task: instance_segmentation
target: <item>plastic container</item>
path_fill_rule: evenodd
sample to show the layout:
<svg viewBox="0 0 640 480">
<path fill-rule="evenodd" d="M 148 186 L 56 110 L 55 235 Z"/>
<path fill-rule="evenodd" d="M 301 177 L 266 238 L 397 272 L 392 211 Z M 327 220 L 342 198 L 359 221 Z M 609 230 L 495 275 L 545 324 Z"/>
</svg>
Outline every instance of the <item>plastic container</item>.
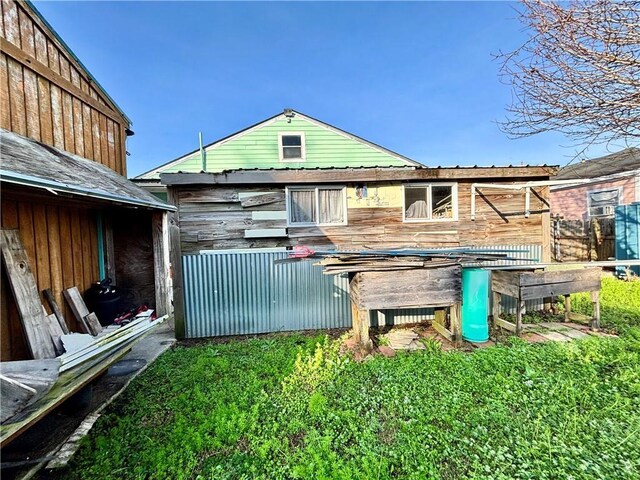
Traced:
<svg viewBox="0 0 640 480">
<path fill-rule="evenodd" d="M 489 338 L 488 313 L 489 303 L 488 299 L 489 281 L 489 271 L 481 268 L 463 268 L 462 275 L 462 309 L 461 314 L 462 332 L 462 336 L 465 340 L 476 343 L 486 342 Z"/>
</svg>

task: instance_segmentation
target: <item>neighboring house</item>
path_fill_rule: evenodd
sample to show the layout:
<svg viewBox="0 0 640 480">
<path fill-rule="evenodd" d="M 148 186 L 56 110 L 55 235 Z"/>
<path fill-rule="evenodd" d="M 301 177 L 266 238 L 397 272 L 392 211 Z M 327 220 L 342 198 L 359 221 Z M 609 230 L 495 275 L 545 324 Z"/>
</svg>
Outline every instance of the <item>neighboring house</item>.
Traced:
<svg viewBox="0 0 640 480">
<path fill-rule="evenodd" d="M 558 261 L 585 261 L 606 260 L 614 257 L 616 237 L 624 234 L 615 232 L 615 223 L 614 219 L 616 207 L 640 201 L 640 148 L 631 147 L 616 153 L 593 159 L 571 164 L 561 169 L 555 179 L 566 183 L 551 187 L 551 210 L 553 219 L 552 236 L 552 248 L 553 258 Z M 571 180 L 577 180 L 572 185 Z"/>
<path fill-rule="evenodd" d="M 526 251 L 528 255 L 544 260 L 549 258 L 549 212 L 548 201 L 549 177 L 556 173 L 556 167 L 540 166 L 475 167 L 428 167 L 373 143 L 293 110 L 286 111 L 207 146 L 204 159 L 199 150 L 192 152 L 140 176 L 135 181 L 147 188 L 157 189 L 160 184 L 168 188 L 169 200 L 178 207 L 178 221 L 182 254 L 189 255 L 213 251 L 251 255 L 263 248 L 281 248 L 302 245 L 314 248 L 350 250 L 415 247 L 505 246 Z M 234 269 L 229 265 L 229 270 L 216 274 L 219 279 Z M 244 261 L 237 256 L 238 267 Z M 300 302 L 313 301 L 308 296 Z M 240 288 L 237 298 L 246 290 Z M 235 311 L 230 305 L 226 312 Z"/>
<path fill-rule="evenodd" d="M 559 171 L 555 179 L 560 180 L 578 180 L 582 182 L 572 185 L 559 185 L 551 187 L 551 207 L 552 215 L 559 215 L 568 220 L 585 220 L 595 217 L 613 217 L 615 206 L 626 205 L 640 201 L 640 148 L 631 147 L 613 154 L 568 165 Z"/>
<path fill-rule="evenodd" d="M 64 289 L 76 286 L 83 293 L 92 283 L 109 276 L 121 287 L 130 291 L 132 302 L 149 301 L 162 313 L 167 313 L 170 306 L 167 232 L 167 212 L 174 209 L 126 179 L 126 137 L 131 134 L 130 121 L 30 2 L 2 1 L 2 17 L 0 64 L 0 167 L 2 229 L 17 229 L 39 292 L 50 288 L 72 331 L 81 331 L 63 296 Z M 30 358 L 19 314 L 3 267 L 0 316 L 1 360 L 18 360 Z M 41 297 L 40 302 L 49 309 L 48 303 Z"/>
</svg>

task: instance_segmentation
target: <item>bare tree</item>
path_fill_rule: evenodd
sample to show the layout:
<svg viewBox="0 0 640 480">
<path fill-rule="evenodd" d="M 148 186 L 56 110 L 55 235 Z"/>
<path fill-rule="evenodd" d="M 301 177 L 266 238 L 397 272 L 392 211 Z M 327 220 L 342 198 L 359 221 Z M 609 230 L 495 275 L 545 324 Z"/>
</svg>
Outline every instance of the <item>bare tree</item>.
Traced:
<svg viewBox="0 0 640 480">
<path fill-rule="evenodd" d="M 518 15 L 530 37 L 526 43 L 510 54 L 501 53 L 498 57 L 502 62 L 500 78 L 512 87 L 512 101 L 506 121 L 501 124 L 502 129 L 512 137 L 524 137 L 547 131 L 560 131 L 578 143 L 596 144 L 619 140 L 634 143 L 640 140 L 640 1 L 574 0 L 567 2 L 547 2 L 539 0 L 522 0 L 523 8 Z"/>
</svg>

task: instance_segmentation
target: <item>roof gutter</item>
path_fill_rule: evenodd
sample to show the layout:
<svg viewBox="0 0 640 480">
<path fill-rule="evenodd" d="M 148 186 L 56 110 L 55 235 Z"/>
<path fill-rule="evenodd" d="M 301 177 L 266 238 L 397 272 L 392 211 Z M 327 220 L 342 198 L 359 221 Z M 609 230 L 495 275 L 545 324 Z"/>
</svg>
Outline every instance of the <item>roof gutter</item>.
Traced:
<svg viewBox="0 0 640 480">
<path fill-rule="evenodd" d="M 44 179 L 37 177 L 18 173 L 0 169 L 0 180 L 4 182 L 31 187 L 44 189 L 56 195 L 60 192 L 104 200 L 112 202 L 122 203 L 136 206 L 171 211 L 175 211 L 177 207 L 158 201 L 148 201 L 97 190 L 88 189 L 82 187 Z"/>
</svg>

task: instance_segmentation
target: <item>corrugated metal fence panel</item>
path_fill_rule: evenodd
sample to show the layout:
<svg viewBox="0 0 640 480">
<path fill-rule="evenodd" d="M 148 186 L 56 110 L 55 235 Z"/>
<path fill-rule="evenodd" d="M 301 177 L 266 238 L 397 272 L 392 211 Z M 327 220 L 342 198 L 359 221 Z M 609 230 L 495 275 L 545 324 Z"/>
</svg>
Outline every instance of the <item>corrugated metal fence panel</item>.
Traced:
<svg viewBox="0 0 640 480">
<path fill-rule="evenodd" d="M 186 323 L 186 337 L 191 338 L 264 333 L 268 332 L 349 327 L 351 323 L 351 316 L 347 278 L 322 275 L 321 269 L 313 266 L 312 262 L 302 262 L 280 265 L 273 264 L 276 259 L 288 257 L 285 252 L 258 252 L 254 253 L 213 253 L 183 256 L 183 267 Z"/>
<path fill-rule="evenodd" d="M 539 245 L 520 245 L 516 246 L 510 245 L 494 245 L 490 246 L 485 246 L 475 249 L 479 251 L 492 251 L 496 250 L 513 251 L 508 255 L 512 258 L 532 261 L 537 262 L 541 261 L 542 257 L 542 247 Z M 503 295 L 501 302 L 503 312 L 511 314 L 516 314 L 517 299 Z M 525 301 L 526 311 L 535 311 L 543 309 L 543 299 L 534 299 Z M 500 260 L 493 262 L 485 262 L 481 266 L 491 266 L 508 265 L 514 262 L 504 260 Z M 492 296 L 490 295 L 490 308 L 492 308 Z"/>
<path fill-rule="evenodd" d="M 273 264 L 276 259 L 288 257 L 286 252 L 255 249 L 255 252 L 213 251 L 204 254 L 183 256 L 183 266 L 186 324 L 186 337 L 191 338 L 316 329 L 347 328 L 351 326 L 351 310 L 346 276 L 323 275 L 321 267 L 316 267 L 309 261 L 277 265 Z M 433 309 L 415 309 L 389 310 L 372 314 L 372 324 L 381 326 L 419 323 L 433 318 Z M 500 250 L 511 250 L 515 258 L 539 260 L 541 253 L 541 246 L 514 246 L 492 245 L 478 248 L 483 251 Z M 503 296 L 503 308 L 505 312 L 515 313 L 515 299 Z M 541 300 L 527 301 L 527 310 L 538 310 L 542 308 Z M 508 261 L 495 261 L 487 265 L 508 265 Z"/>
</svg>

